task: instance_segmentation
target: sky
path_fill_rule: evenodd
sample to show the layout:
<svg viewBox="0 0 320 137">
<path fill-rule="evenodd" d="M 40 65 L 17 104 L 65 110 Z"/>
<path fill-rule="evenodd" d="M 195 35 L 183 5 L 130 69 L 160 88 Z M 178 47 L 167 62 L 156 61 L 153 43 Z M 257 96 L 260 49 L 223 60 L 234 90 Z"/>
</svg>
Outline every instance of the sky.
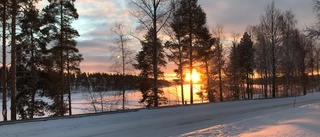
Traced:
<svg viewBox="0 0 320 137">
<path fill-rule="evenodd" d="M 111 59 L 111 52 L 109 47 L 115 45 L 115 36 L 111 30 L 113 24 L 123 22 L 130 30 L 134 30 L 134 26 L 139 21 L 131 15 L 130 11 L 132 5 L 128 4 L 130 0 L 92 0 L 88 1 L 84 0 L 76 0 L 75 5 L 79 14 L 79 19 L 73 23 L 74 27 L 78 30 L 81 36 L 77 40 L 80 53 L 83 54 L 84 60 L 80 65 L 82 72 L 111 72 L 110 66 L 115 61 Z M 198 0 L 199 5 L 200 4 L 207 16 L 207 27 L 211 30 L 218 24 L 224 25 L 224 32 L 227 37 L 234 33 L 243 34 L 248 25 L 255 25 L 259 24 L 261 16 L 265 13 L 265 7 L 273 1 L 271 0 Z M 280 9 L 281 11 L 292 10 L 295 15 L 298 22 L 297 26 L 302 30 L 316 22 L 316 16 L 312 8 L 313 0 L 276 0 L 275 2 L 276 8 Z M 129 46 L 132 50 L 137 51 L 141 49 L 141 46 L 137 40 L 131 40 Z M 173 73 L 174 66 L 171 62 L 163 71 L 168 74 Z"/>
</svg>

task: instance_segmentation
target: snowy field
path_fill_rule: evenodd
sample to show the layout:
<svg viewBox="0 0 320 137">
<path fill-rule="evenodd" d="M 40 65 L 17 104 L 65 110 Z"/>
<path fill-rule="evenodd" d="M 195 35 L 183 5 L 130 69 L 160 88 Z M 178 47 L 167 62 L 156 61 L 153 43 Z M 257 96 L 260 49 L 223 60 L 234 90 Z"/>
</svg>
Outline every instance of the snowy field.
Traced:
<svg viewBox="0 0 320 137">
<path fill-rule="evenodd" d="M 63 119 L 34 122 L 6 125 L 0 124 L 0 137 L 107 137 L 117 137 L 128 136 L 132 137 L 153 136 L 176 136 L 180 137 L 191 136 L 273 136 L 295 136 L 312 137 L 320 136 L 320 93 L 311 93 L 306 96 L 296 97 L 296 108 L 293 107 L 294 98 L 269 99 L 261 100 L 241 101 L 216 103 L 188 106 L 184 106 L 153 109 L 142 109 L 136 112 L 132 112 L 115 114 L 109 114 L 77 118 Z"/>
</svg>

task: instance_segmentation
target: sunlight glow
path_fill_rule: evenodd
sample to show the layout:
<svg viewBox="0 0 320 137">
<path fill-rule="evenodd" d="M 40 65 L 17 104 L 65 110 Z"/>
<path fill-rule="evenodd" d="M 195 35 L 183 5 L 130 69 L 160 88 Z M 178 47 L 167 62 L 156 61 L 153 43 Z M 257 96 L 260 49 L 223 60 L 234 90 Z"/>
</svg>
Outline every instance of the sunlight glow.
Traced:
<svg viewBox="0 0 320 137">
<path fill-rule="evenodd" d="M 198 73 L 196 69 L 193 69 L 192 74 L 192 79 L 194 83 L 196 83 L 200 81 L 200 73 Z M 188 81 L 190 81 L 190 73 L 187 73 L 186 76 L 185 80 Z"/>
</svg>

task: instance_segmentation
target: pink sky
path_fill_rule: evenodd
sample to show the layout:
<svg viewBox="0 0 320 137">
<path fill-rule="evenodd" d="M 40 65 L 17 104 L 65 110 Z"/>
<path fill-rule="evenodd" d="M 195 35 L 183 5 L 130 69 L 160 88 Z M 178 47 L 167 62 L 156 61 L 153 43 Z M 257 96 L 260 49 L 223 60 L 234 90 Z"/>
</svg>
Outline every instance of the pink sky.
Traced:
<svg viewBox="0 0 320 137">
<path fill-rule="evenodd" d="M 109 47 L 114 45 L 115 35 L 111 33 L 111 28 L 114 23 L 123 22 L 133 30 L 137 21 L 130 13 L 130 9 L 132 5 L 128 4 L 129 0 L 92 0 L 88 1 L 84 0 L 78 0 L 74 3 L 80 16 L 78 20 L 73 23 L 73 25 L 79 32 L 81 36 L 77 39 L 79 51 L 83 54 L 84 60 L 81 64 L 81 68 L 82 72 L 110 72 L 110 66 L 114 61 L 112 61 Z M 223 24 L 226 37 L 230 36 L 233 32 L 243 34 L 248 25 L 255 25 L 259 23 L 261 15 L 264 14 L 266 5 L 271 3 L 273 0 L 197 0 L 207 14 L 207 25 L 211 31 L 216 24 Z M 276 7 L 282 11 L 291 10 L 294 12 L 298 21 L 298 28 L 303 29 L 316 21 L 316 17 L 313 11 L 312 6 L 313 0 L 280 0 L 275 1 Z M 137 52 L 141 47 L 137 40 L 133 39 L 129 44 L 130 47 Z M 166 67 L 165 72 L 168 74 L 173 73 L 173 69 L 176 66 L 171 63 Z"/>
</svg>

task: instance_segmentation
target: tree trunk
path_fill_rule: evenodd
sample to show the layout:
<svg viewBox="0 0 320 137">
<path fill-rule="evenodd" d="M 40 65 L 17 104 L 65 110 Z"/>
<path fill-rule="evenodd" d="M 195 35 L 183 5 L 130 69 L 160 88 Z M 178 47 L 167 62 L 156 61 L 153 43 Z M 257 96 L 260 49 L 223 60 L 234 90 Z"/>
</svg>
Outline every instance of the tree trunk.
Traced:
<svg viewBox="0 0 320 137">
<path fill-rule="evenodd" d="M 192 69 L 193 71 L 193 53 L 192 38 L 193 28 L 191 19 L 192 17 L 191 8 L 191 4 L 190 2 L 192 1 L 189 1 L 189 28 L 190 26 L 189 30 L 190 28 L 189 37 L 189 46 L 190 50 L 189 48 L 190 60 L 190 69 L 189 67 L 190 75 L 190 104 L 193 104 L 193 82 L 192 77 L 193 73 Z"/>
<path fill-rule="evenodd" d="M 182 105 L 184 105 L 184 94 L 183 85 L 184 84 L 183 80 L 184 82 L 183 77 L 183 73 L 182 58 L 182 48 L 180 38 L 178 38 L 179 46 L 179 61 L 180 75 L 180 81 L 181 93 Z"/>
<path fill-rule="evenodd" d="M 247 71 L 246 78 L 246 90 L 248 98 L 249 100 L 250 98 L 250 90 L 249 85 L 250 87 L 249 79 L 249 75 Z"/>
<path fill-rule="evenodd" d="M 222 53 L 221 52 L 222 48 L 219 42 L 218 49 L 218 69 L 219 73 L 218 71 L 219 79 L 219 86 L 220 98 L 220 102 L 224 101 L 223 100 L 222 87 L 222 64 L 221 59 L 222 61 L 221 55 Z"/>
<path fill-rule="evenodd" d="M 2 76 L 2 84 L 3 88 L 2 101 L 2 110 L 3 120 L 6 121 L 7 121 L 7 89 L 7 76 L 6 59 L 6 3 L 7 5 L 6 0 L 3 0 L 3 10 L 2 23 L 3 27 L 2 38 L 3 42 L 2 49 L 3 56 L 2 54 L 3 60 L 2 65 L 3 69 Z"/>
<path fill-rule="evenodd" d="M 205 67 L 206 71 L 205 74 L 206 72 L 207 82 L 207 90 L 206 88 L 207 91 L 209 102 L 214 102 L 214 100 L 212 92 L 210 90 L 211 85 L 210 84 L 210 79 L 209 68 L 208 59 L 209 61 L 207 54 L 205 57 Z"/>
<path fill-rule="evenodd" d="M 11 96 L 11 119 L 12 121 L 16 120 L 16 24 L 17 6 L 17 2 L 16 0 L 12 0 L 12 22 L 11 29 L 12 27 L 11 34 L 12 32 L 11 39 L 11 89 L 12 87 Z"/>
<path fill-rule="evenodd" d="M 34 41 L 33 32 L 31 28 L 31 48 L 32 46 L 31 55 L 31 65 L 32 81 L 32 89 L 31 93 L 32 91 L 31 96 L 31 107 L 30 118 L 32 119 L 34 117 L 35 101 L 36 88 L 36 80 L 37 82 L 36 76 L 37 78 L 36 73 L 36 71 L 34 57 L 35 59 L 34 55 L 35 56 L 34 54 L 35 50 Z"/>
<path fill-rule="evenodd" d="M 72 107 L 71 92 L 71 88 L 70 83 L 71 85 L 70 78 L 70 61 L 69 56 L 69 52 L 67 49 L 67 56 L 66 54 L 67 58 L 66 57 L 67 61 L 67 86 L 68 90 L 67 88 L 68 92 L 68 105 L 69 115 L 72 115 Z"/>
<path fill-rule="evenodd" d="M 125 65 L 126 67 L 125 60 L 125 52 L 123 40 L 123 36 L 120 36 L 121 45 L 122 57 L 122 80 L 123 84 L 125 84 L 125 72 L 126 74 L 125 69 L 126 68 Z M 122 108 L 124 111 L 125 107 L 125 99 L 126 85 L 124 85 L 122 87 Z"/>
<path fill-rule="evenodd" d="M 157 40 L 157 7 L 158 9 L 156 2 L 156 0 L 153 0 L 154 11 L 153 18 L 153 47 L 154 51 L 153 58 L 153 66 L 154 82 L 154 107 L 158 107 L 159 103 L 158 105 L 158 62 L 157 57 L 158 53 Z"/>
<path fill-rule="evenodd" d="M 61 85 L 60 90 L 61 88 L 60 95 L 60 116 L 63 116 L 64 114 L 64 108 L 63 110 L 64 106 L 64 68 L 63 51 L 63 3 L 62 3 L 63 1 L 61 0 L 60 3 L 60 30 L 61 28 L 60 33 L 61 33 L 60 36 L 60 47 L 61 45 L 60 50 L 60 78 L 61 76 L 60 83 Z"/>
</svg>

